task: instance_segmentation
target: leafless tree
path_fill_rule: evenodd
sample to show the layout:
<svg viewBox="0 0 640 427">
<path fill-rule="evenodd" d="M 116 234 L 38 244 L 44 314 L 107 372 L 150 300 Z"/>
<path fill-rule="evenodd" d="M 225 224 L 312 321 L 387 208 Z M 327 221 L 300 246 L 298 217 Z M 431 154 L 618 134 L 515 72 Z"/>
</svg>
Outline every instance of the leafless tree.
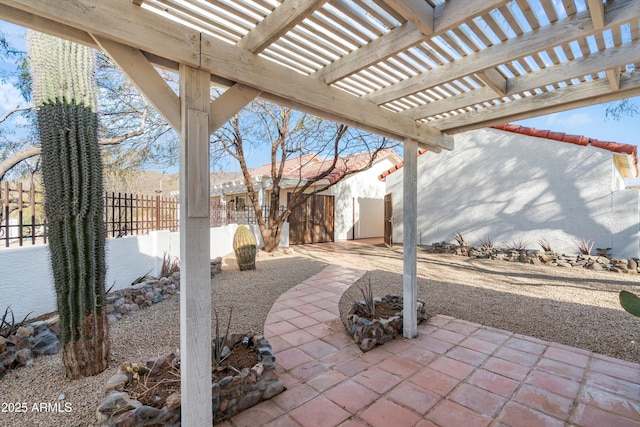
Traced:
<svg viewBox="0 0 640 427">
<path fill-rule="evenodd" d="M 398 144 L 387 139 L 369 135 L 347 126 L 326 121 L 319 118 L 257 99 L 213 135 L 214 151 L 226 153 L 237 161 L 243 175 L 249 201 L 254 210 L 267 252 L 271 252 L 278 247 L 283 226 L 294 209 L 304 203 L 311 196 L 326 190 L 348 176 L 371 167 L 383 149 L 392 147 Z M 257 150 L 264 150 L 268 148 L 270 156 L 270 183 L 268 207 L 269 216 L 265 219 L 260 204 L 257 189 L 246 161 Z M 290 189 L 286 208 L 281 212 L 279 208 L 283 204 L 280 199 L 285 177 L 291 178 L 290 168 L 295 168 L 299 172 L 294 187 Z M 355 153 L 368 153 L 367 161 L 354 167 L 345 163 L 345 157 Z"/>
</svg>

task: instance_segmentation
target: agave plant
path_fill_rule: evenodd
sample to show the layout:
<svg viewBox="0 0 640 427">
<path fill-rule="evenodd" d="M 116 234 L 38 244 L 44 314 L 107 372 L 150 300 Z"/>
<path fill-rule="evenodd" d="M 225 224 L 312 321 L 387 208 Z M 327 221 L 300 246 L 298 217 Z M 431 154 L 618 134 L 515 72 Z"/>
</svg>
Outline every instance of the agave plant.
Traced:
<svg viewBox="0 0 640 427">
<path fill-rule="evenodd" d="M 8 306 L 5 310 L 4 314 L 0 318 L 0 336 L 7 338 L 16 332 L 20 327 L 25 325 L 25 323 L 31 312 L 26 315 L 21 321 L 16 321 L 14 315 L 13 310 Z M 11 320 L 9 320 L 9 315 L 11 316 Z"/>
<path fill-rule="evenodd" d="M 375 308 L 376 306 L 372 288 L 370 275 L 371 274 L 367 273 L 368 282 L 362 287 L 359 285 L 355 285 L 361 294 L 363 298 L 361 301 L 357 301 L 355 298 L 348 294 L 347 294 L 354 304 L 362 309 L 365 315 L 366 316 L 371 318 L 375 317 Z"/>
<path fill-rule="evenodd" d="M 218 310 L 214 307 L 212 307 L 215 319 L 215 328 L 216 336 L 212 344 L 212 362 L 215 367 L 219 367 L 224 360 L 232 353 L 230 352 L 225 355 L 223 351 L 227 341 L 230 328 L 231 319 L 232 315 L 233 307 L 231 307 L 224 337 L 220 335 L 220 322 Z"/>
</svg>

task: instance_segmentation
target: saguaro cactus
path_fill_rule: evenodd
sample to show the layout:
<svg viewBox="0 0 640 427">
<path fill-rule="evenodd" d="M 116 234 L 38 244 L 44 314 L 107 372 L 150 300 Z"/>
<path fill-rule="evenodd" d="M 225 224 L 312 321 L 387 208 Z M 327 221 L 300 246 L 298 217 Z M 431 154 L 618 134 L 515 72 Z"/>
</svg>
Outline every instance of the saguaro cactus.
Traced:
<svg viewBox="0 0 640 427">
<path fill-rule="evenodd" d="M 89 48 L 33 31 L 29 38 L 30 63 L 33 81 L 33 96 L 36 108 L 42 152 L 43 177 L 46 197 L 45 210 L 49 223 L 49 247 L 60 322 L 60 335 L 67 378 L 73 378 L 94 375 L 106 369 L 108 362 L 108 324 L 104 307 L 105 283 L 105 232 L 103 216 L 102 179 L 102 165 L 97 133 L 97 95 L 94 77 L 95 55 Z"/>
<path fill-rule="evenodd" d="M 255 270 L 256 248 L 256 238 L 246 225 L 240 225 L 237 229 L 234 235 L 233 246 L 240 271 L 249 270 Z"/>
</svg>

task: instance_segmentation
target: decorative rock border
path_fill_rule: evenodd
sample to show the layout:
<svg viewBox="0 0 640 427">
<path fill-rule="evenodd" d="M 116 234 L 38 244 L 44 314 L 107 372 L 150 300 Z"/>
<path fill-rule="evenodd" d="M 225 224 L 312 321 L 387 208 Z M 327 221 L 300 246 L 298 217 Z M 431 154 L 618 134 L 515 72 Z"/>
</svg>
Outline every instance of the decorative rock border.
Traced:
<svg viewBox="0 0 640 427">
<path fill-rule="evenodd" d="M 394 303 L 399 307 L 399 311 L 395 315 L 388 318 L 369 320 L 361 316 L 364 311 L 365 301 L 356 302 L 345 318 L 344 322 L 348 332 L 352 335 L 355 341 L 364 352 L 368 351 L 379 345 L 392 340 L 398 335 L 402 335 L 403 323 L 402 304 L 403 306 L 403 296 L 398 296 L 387 295 L 383 297 L 374 297 L 375 303 Z M 427 318 L 426 314 L 425 303 L 423 300 L 417 299 L 417 319 L 418 324 Z"/>
<path fill-rule="evenodd" d="M 6 338 L 0 336 L 0 376 L 15 368 L 28 365 L 32 359 L 41 355 L 49 355 L 56 354 L 61 348 L 59 341 L 59 319 L 57 315 L 45 320 L 32 322 L 28 321 L 13 334 Z M 112 324 L 124 316 L 131 315 L 142 309 L 149 307 L 177 293 L 180 289 L 179 272 L 170 277 L 155 279 L 107 294 L 105 298 L 108 322 Z"/>
<path fill-rule="evenodd" d="M 215 259 L 211 260 L 210 261 L 210 275 L 212 279 L 216 274 L 220 274 L 222 271 L 222 263 L 223 261 L 221 257 L 216 257 Z"/>
<path fill-rule="evenodd" d="M 458 245 L 444 242 L 439 242 L 426 248 L 428 253 L 450 254 L 473 257 L 481 259 L 488 259 L 535 264 L 544 264 L 566 268 L 577 267 L 600 271 L 608 271 L 617 273 L 636 274 L 640 273 L 640 258 L 619 259 L 596 255 L 569 255 L 556 252 L 546 252 L 530 249 L 503 249 L 475 247 L 462 247 Z"/>
<path fill-rule="evenodd" d="M 98 406 L 96 414 L 101 427 L 134 427 L 150 425 L 170 426 L 180 425 L 181 409 L 180 393 L 174 393 L 167 398 L 164 406 L 160 409 L 145 405 L 129 396 L 124 389 L 133 378 L 134 372 L 139 375 L 164 369 L 179 369 L 180 359 L 173 354 L 147 360 L 145 366 L 130 364 L 122 365 L 117 373 L 109 379 L 103 389 L 105 396 Z M 284 391 L 284 387 L 275 369 L 275 356 L 268 341 L 261 335 L 255 335 L 246 341 L 254 344 L 255 350 L 259 355 L 260 362 L 251 368 L 243 368 L 238 375 L 224 377 L 212 385 L 213 399 L 214 423 L 223 421 L 247 409 Z M 243 335 L 232 335 L 226 345 L 231 348 L 243 340 Z"/>
<path fill-rule="evenodd" d="M 153 279 L 122 289 L 110 293 L 105 297 L 107 317 L 110 325 L 125 316 L 134 314 L 141 309 L 147 308 L 167 298 L 171 297 L 179 291 L 180 287 L 180 273 L 176 272 L 171 276 L 158 279 Z"/>
<path fill-rule="evenodd" d="M 58 319 L 57 316 L 51 319 L 27 323 L 23 326 L 19 327 L 15 333 L 6 338 L 0 336 L 0 376 L 15 368 L 27 365 L 34 358 L 40 355 L 49 355 L 57 353 L 61 348 L 58 337 L 59 329 Z"/>
</svg>

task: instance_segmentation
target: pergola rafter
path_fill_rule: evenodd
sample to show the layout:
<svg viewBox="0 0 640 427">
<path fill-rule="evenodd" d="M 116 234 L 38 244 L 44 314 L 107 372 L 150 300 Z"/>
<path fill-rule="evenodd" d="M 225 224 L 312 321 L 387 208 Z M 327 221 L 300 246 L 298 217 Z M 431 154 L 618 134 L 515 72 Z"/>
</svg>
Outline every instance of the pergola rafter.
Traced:
<svg viewBox="0 0 640 427">
<path fill-rule="evenodd" d="M 636 0 L 585 0 L 544 0 L 114 0 L 0 0 L 0 19 L 101 49 L 112 57 L 144 95 L 181 135 L 180 175 L 182 288 L 181 293 L 181 334 L 183 425 L 211 425 L 210 342 L 210 288 L 208 254 L 209 136 L 256 96 L 405 143 L 404 213 L 404 247 L 405 337 L 415 336 L 416 222 L 416 186 L 417 160 L 412 155 L 419 145 L 434 152 L 453 149 L 451 134 L 490 125 L 640 95 L 640 3 Z M 176 71 L 181 79 L 179 95 L 162 80 L 155 67 Z M 212 83 L 226 90 L 212 103 L 210 90 Z"/>
</svg>

